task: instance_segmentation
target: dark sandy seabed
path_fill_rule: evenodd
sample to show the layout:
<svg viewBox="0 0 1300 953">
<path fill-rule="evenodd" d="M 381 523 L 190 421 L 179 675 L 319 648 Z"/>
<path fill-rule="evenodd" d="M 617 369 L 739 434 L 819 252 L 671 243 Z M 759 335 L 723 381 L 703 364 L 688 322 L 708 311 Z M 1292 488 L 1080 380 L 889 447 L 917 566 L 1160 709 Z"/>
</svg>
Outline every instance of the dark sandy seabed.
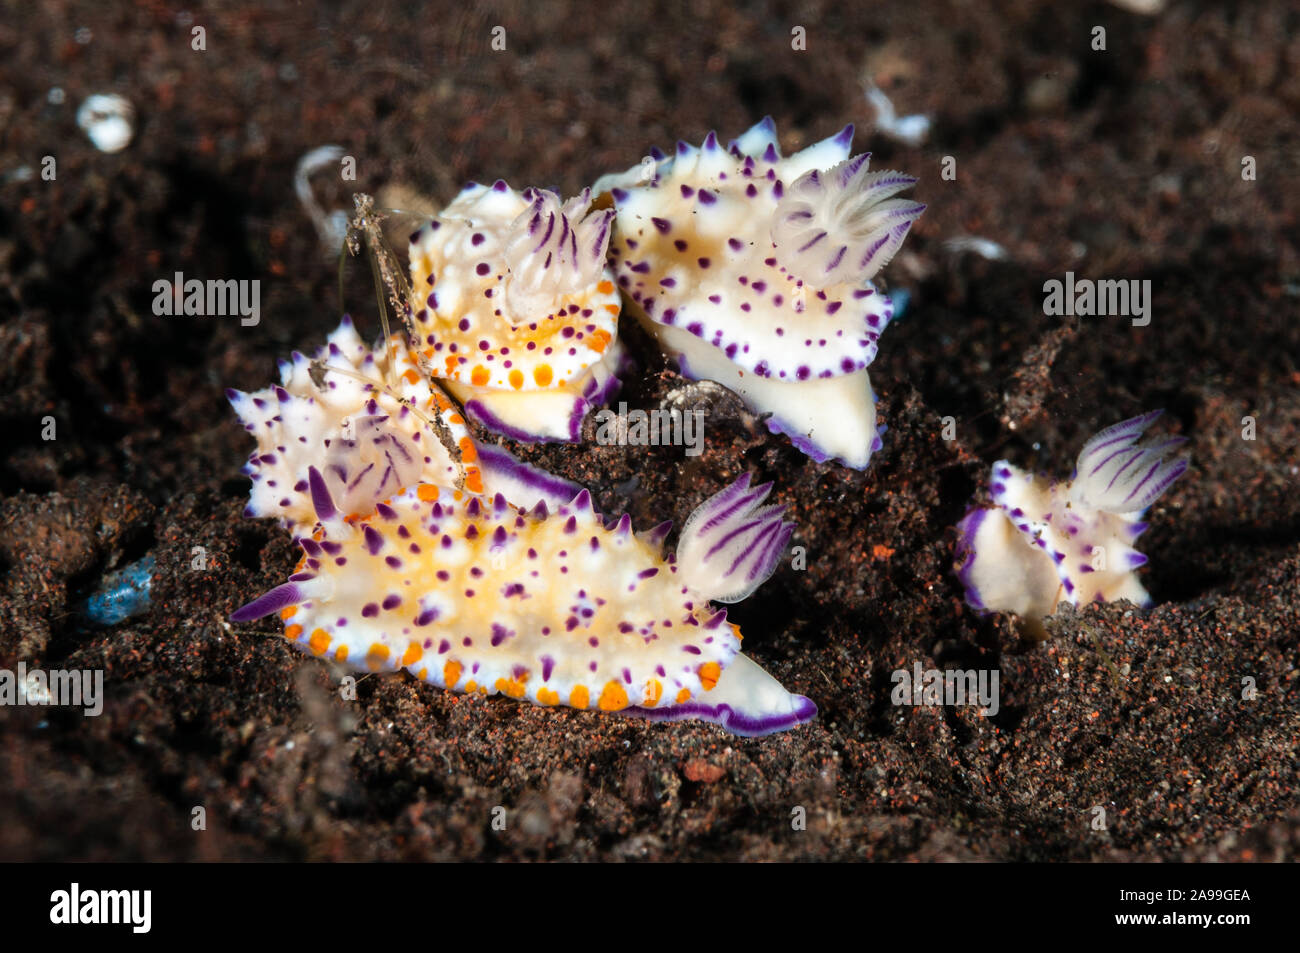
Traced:
<svg viewBox="0 0 1300 953">
<path fill-rule="evenodd" d="M 0 709 L 0 859 L 1280 860 L 1296 857 L 1300 515 L 1296 445 L 1300 432 L 1300 10 L 1293 3 L 1178 3 L 1148 18 L 1103 3 L 679 4 L 654 15 L 639 1 L 468 11 L 450 2 L 415 12 L 398 3 L 187 5 L 143 2 L 6 4 L 0 16 L 0 424 L 5 452 L 0 460 L 0 667 L 103 668 L 108 701 L 100 718 L 60 709 Z M 704 455 L 686 459 L 678 448 L 526 447 L 522 456 L 589 486 L 604 513 L 630 512 L 638 526 L 676 520 L 743 471 L 775 482 L 809 557 L 804 572 L 787 566 L 733 612 L 752 656 L 822 710 L 812 725 L 761 740 L 738 739 L 704 724 L 669 725 L 444 693 L 406 677 L 364 678 L 354 703 L 339 699 L 335 672 L 286 645 L 274 620 L 232 627 L 227 613 L 290 573 L 295 553 L 284 531 L 240 516 L 248 484 L 237 470 L 251 448 L 221 392 L 265 386 L 289 350 L 316 347 L 338 320 L 337 270 L 292 192 L 293 167 L 308 149 L 337 142 L 358 159 L 357 181 L 315 180 L 326 207 L 349 208 L 352 190 L 445 201 L 469 178 L 576 189 L 678 139 L 733 135 L 771 113 L 787 153 L 855 121 L 874 166 L 916 173 L 927 211 L 884 277 L 912 294 L 910 311 L 886 332 L 872 373 L 889 433 L 868 472 L 814 464 L 725 401 L 712 408 Z M 953 527 L 996 458 L 1066 474 L 1083 439 L 1104 425 L 1160 406 L 1165 431 L 1188 436 L 1192 469 L 1152 510 L 1143 580 L 1159 604 L 1145 614 L 1124 603 L 1055 616 L 1045 645 L 1022 642 L 1009 619 L 973 614 L 951 572 Z M 891 706 L 889 673 L 922 665 L 1001 669 L 1001 712 Z M 1081 277 L 1151 279 L 1152 322 L 1044 316 L 1042 283 L 1070 269 Z M 263 319 L 154 317 L 151 284 L 180 270 L 190 277 L 260 279 Z M 75 609 L 104 575 L 149 553 L 157 558 L 152 611 L 109 629 L 86 625 Z M 137 106 L 136 141 L 119 155 L 98 153 L 75 125 L 76 105 L 93 92 L 121 92 Z M 923 147 L 906 148 L 872 131 L 863 80 L 935 123 Z M 642 369 L 622 398 L 648 409 L 682 383 L 635 328 L 624 330 Z M 369 334 L 378 328 L 367 267 L 356 259 L 347 265 L 346 304 Z M 974 234 L 1002 244 L 1004 261 L 951 251 L 946 241 Z M 207 52 L 192 52 L 182 9 L 207 28 Z M 791 26 L 807 28 L 808 52 L 791 51 Z M 195 545 L 212 554 L 207 572 L 189 569 Z M 496 24 L 507 27 L 507 52 L 488 49 Z M 1092 26 L 1107 28 L 1107 52 L 1090 49 Z M 57 180 L 39 178 L 45 154 L 57 156 Z M 41 440 L 43 416 L 57 419 L 57 440 Z M 1257 418 L 1257 440 L 1241 439 L 1243 416 Z M 957 159 L 956 181 L 939 176 L 943 156 Z M 207 831 L 189 828 L 197 805 L 207 808 Z M 496 805 L 509 811 L 505 832 L 489 825 Z M 807 830 L 791 830 L 793 807 L 806 808 Z M 1257 180 L 1242 181 L 1244 155 L 1256 158 Z"/>
</svg>

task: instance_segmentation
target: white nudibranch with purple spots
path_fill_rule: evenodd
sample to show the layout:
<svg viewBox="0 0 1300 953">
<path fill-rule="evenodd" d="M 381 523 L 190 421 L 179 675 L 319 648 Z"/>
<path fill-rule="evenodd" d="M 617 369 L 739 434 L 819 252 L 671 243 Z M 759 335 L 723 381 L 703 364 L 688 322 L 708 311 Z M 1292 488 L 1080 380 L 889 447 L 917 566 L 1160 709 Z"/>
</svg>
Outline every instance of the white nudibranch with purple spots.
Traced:
<svg viewBox="0 0 1300 953">
<path fill-rule="evenodd" d="M 469 494 L 504 492 L 510 500 L 527 506 L 543 499 L 553 504 L 570 499 L 579 487 L 519 462 L 501 448 L 479 448 L 471 438 L 464 420 L 449 399 L 421 373 L 401 334 L 390 337 L 387 350 L 367 347 L 347 315 L 312 359 L 296 351 L 290 360 L 280 362 L 281 384 L 250 393 L 229 389 L 226 394 L 244 427 L 258 442 L 243 469 L 253 482 L 246 517 L 277 517 L 295 536 L 308 535 L 317 521 L 309 486 L 309 469 L 315 466 L 338 509 L 348 516 L 370 516 L 380 501 L 418 484 L 433 484 Z"/>
<path fill-rule="evenodd" d="M 1124 599 L 1146 608 L 1152 601 L 1134 572 L 1148 560 L 1131 546 L 1148 525 L 1139 518 L 1186 470 L 1187 460 L 1167 457 L 1168 452 L 1186 441 L 1180 437 L 1143 441 L 1141 436 L 1162 411 L 1154 411 L 1106 428 L 1086 442 L 1078 458 L 1074 476 L 1064 483 L 1036 476 L 1000 460 L 994 466 L 990 494 L 994 507 L 973 507 L 959 524 L 956 569 L 970 605 L 979 610 L 1016 613 L 1031 632 L 1042 635 L 1041 621 L 1065 601 L 1076 606 Z"/>
<path fill-rule="evenodd" d="M 624 356 L 616 331 L 621 302 L 606 260 L 613 211 L 592 211 L 589 191 L 562 204 L 557 194 L 535 188 L 518 193 L 499 180 L 490 187 L 471 183 L 438 215 L 412 234 L 409 248 L 413 345 L 429 374 L 440 379 L 471 415 L 493 431 L 520 441 L 579 441 L 581 422 L 588 411 L 602 404 L 618 385 Z"/>
<path fill-rule="evenodd" d="M 771 484 L 751 488 L 746 475 L 703 503 L 688 521 L 675 556 L 660 554 L 667 526 L 634 535 L 628 515 L 606 527 L 585 490 L 552 514 L 543 503 L 531 511 L 509 505 L 504 498 L 459 500 L 429 484 L 379 504 L 374 515 L 358 521 L 344 519 L 321 472 L 311 467 L 308 486 L 319 523 L 312 537 L 299 540 L 304 555 L 290 580 L 231 615 L 241 623 L 277 612 L 285 622 L 285 636 L 304 650 L 362 670 L 389 671 L 401 668 L 438 687 L 487 695 L 499 693 L 541 705 L 617 711 L 663 720 L 707 720 L 740 735 L 766 735 L 810 720 L 817 711 L 810 699 L 792 694 L 740 652 L 740 632 L 710 600 L 739 601 L 759 586 L 775 569 L 794 527 L 782 520 L 783 506 L 763 505 Z"/>
<path fill-rule="evenodd" d="M 926 206 L 893 196 L 915 184 L 914 178 L 892 171 L 868 172 L 868 153 L 850 158 L 853 126 L 783 159 L 772 120 L 767 117 L 724 149 L 712 132 L 698 149 L 680 142 L 673 157 L 598 180 L 592 191 L 610 194 L 617 214 L 609 253 L 629 310 L 643 322 L 688 378 L 716 380 L 735 391 L 756 411 L 770 414 L 769 429 L 789 435 L 795 446 L 818 461 L 834 458 L 861 470 L 880 446 L 873 393 L 866 368 L 876 356 L 877 340 L 894 313 L 888 297 L 869 281 L 893 256 Z"/>
</svg>

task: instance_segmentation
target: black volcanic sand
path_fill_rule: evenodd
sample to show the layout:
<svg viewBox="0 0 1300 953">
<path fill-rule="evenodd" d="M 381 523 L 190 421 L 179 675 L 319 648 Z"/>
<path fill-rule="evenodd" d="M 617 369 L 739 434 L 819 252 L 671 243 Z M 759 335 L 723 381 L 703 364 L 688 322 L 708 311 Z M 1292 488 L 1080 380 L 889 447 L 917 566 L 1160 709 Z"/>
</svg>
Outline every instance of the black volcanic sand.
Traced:
<svg viewBox="0 0 1300 953">
<path fill-rule="evenodd" d="M 807 3 L 747 8 L 703 0 L 650 21 L 642 3 L 556 4 L 489 14 L 365 0 L 319 9 L 287 2 L 210 13 L 193 4 L 56 2 L 8 7 L 0 24 L 0 205 L 0 561 L 0 667 L 102 668 L 108 697 L 101 718 L 54 709 L 0 708 L 0 859 L 748 859 L 1279 860 L 1297 856 L 1297 627 L 1300 622 L 1300 260 L 1300 11 L 1284 0 L 1249 5 L 1180 3 L 1152 18 L 1104 4 Z M 676 520 L 741 472 L 777 482 L 774 498 L 789 504 L 808 568 L 785 567 L 733 613 L 751 655 L 822 709 L 814 724 L 762 740 L 739 739 L 705 724 L 666 725 L 445 693 L 403 677 L 362 679 L 355 703 L 340 699 L 336 672 L 288 647 L 273 620 L 233 627 L 227 613 L 285 578 L 296 557 L 284 531 L 240 517 L 248 483 L 237 470 L 251 448 L 221 391 L 264 387 L 290 349 L 316 347 L 339 318 L 337 267 L 292 192 L 293 168 L 308 149 L 337 142 L 357 159 L 357 180 L 315 179 L 325 207 L 349 208 L 353 190 L 446 202 L 468 178 L 578 189 L 602 173 L 634 165 L 650 146 L 736 133 L 770 112 L 787 153 L 854 121 L 877 166 L 917 173 L 927 211 L 884 277 L 912 293 L 912 309 L 885 334 L 873 374 L 888 435 L 867 473 L 814 464 L 723 400 L 708 419 L 706 452 L 610 447 L 582 446 L 523 448 L 522 455 L 590 487 L 604 513 L 631 512 L 638 526 Z M 1083 440 L 1099 427 L 1159 406 L 1163 431 L 1188 436 L 1192 469 L 1152 510 L 1143 578 L 1159 605 L 1144 614 L 1125 603 L 1055 616 L 1043 645 L 1022 642 L 1009 619 L 973 614 L 951 572 L 954 525 L 998 458 L 1066 475 Z M 891 706 L 889 673 L 914 664 L 1001 669 L 1001 712 Z M 1071 270 L 1081 277 L 1150 279 L 1152 322 L 1044 316 L 1042 283 Z M 154 317 L 152 283 L 173 275 L 261 280 L 263 319 Z M 104 574 L 152 552 L 158 564 L 152 611 L 109 629 L 87 627 L 75 608 Z M 73 119 L 85 95 L 122 92 L 138 107 L 136 141 L 118 156 L 96 152 Z M 904 112 L 934 117 L 928 143 L 909 149 L 873 132 L 861 83 L 872 78 Z M 642 370 L 622 399 L 647 409 L 683 384 L 634 328 L 624 332 Z M 365 330 L 378 330 L 367 266 L 348 262 L 345 301 Z M 947 245 L 962 235 L 996 240 L 1007 252 L 998 262 Z M 207 51 L 192 51 L 183 7 L 207 30 Z M 207 571 L 189 569 L 194 545 L 211 554 Z M 791 51 L 792 26 L 806 27 L 808 51 Z M 1107 51 L 1090 49 L 1092 26 L 1107 28 Z M 40 179 L 42 156 L 57 157 L 57 180 Z M 506 26 L 507 51 L 488 47 L 496 24 Z M 190 829 L 194 807 L 206 808 L 207 831 Z M 41 440 L 44 416 L 56 419 L 57 440 Z M 506 830 L 491 828 L 493 807 L 507 808 Z M 1255 157 L 1257 180 L 1240 178 L 1245 155 Z M 940 177 L 943 156 L 956 159 L 956 180 Z M 1241 439 L 1244 416 L 1256 418 L 1256 440 Z"/>
</svg>

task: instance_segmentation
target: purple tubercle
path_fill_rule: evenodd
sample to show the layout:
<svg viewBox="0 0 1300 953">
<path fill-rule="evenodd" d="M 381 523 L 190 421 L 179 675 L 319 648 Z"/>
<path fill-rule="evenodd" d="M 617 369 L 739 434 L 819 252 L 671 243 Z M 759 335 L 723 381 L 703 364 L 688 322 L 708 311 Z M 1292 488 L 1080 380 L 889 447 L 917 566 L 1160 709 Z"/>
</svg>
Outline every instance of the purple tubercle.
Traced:
<svg viewBox="0 0 1300 953">
<path fill-rule="evenodd" d="M 643 537 L 647 544 L 654 548 L 661 546 L 671 530 L 673 525 L 672 520 L 666 520 L 657 525 L 646 532 Z"/>
<path fill-rule="evenodd" d="M 299 586 L 291 582 L 278 586 L 244 606 L 234 611 L 229 617 L 232 622 L 249 622 L 277 612 L 290 606 L 298 604 L 303 598 L 302 591 Z"/>
<path fill-rule="evenodd" d="M 320 472 L 313 465 L 309 470 L 309 482 L 314 510 L 319 520 L 325 522 L 336 518 L 338 514 L 331 496 Z"/>
</svg>

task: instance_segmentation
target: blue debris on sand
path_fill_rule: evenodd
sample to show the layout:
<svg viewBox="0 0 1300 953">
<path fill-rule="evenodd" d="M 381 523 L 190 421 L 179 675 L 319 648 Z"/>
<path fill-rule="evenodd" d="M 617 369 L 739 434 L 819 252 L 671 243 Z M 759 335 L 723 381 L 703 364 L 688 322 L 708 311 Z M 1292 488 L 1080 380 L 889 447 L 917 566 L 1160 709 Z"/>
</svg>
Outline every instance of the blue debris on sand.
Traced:
<svg viewBox="0 0 1300 953">
<path fill-rule="evenodd" d="M 892 320 L 897 321 L 902 319 L 906 313 L 910 304 L 911 296 L 910 292 L 904 288 L 894 288 L 889 293 L 889 298 L 893 305 L 893 313 Z"/>
<path fill-rule="evenodd" d="M 155 557 L 150 555 L 104 576 L 98 588 L 85 603 L 84 612 L 89 620 L 101 625 L 113 625 L 146 611 L 150 608 L 152 578 L 155 567 Z"/>
</svg>

